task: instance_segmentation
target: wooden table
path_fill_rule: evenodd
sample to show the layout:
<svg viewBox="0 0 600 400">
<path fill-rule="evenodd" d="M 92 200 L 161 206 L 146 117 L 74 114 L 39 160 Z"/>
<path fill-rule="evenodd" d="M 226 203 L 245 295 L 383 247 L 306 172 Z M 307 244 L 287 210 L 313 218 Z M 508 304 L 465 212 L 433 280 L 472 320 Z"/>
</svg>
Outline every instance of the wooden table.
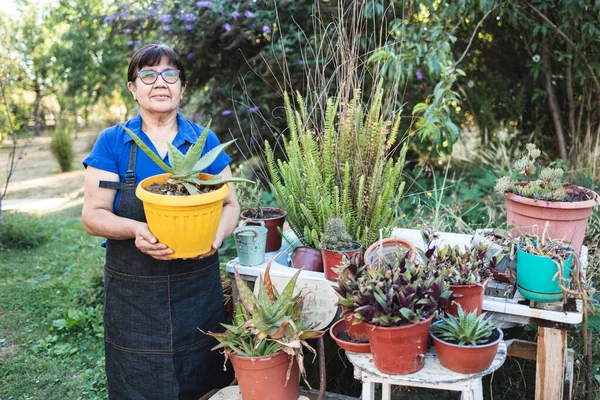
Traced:
<svg viewBox="0 0 600 400">
<path fill-rule="evenodd" d="M 507 355 L 506 343 L 500 342 L 497 354 L 491 366 L 483 372 L 476 374 L 462 374 L 453 372 L 442 366 L 433 348 L 430 348 L 426 355 L 424 367 L 418 372 L 407 375 L 391 375 L 383 373 L 375 368 L 371 354 L 346 352 L 347 357 L 354 367 L 354 377 L 363 382 L 362 391 L 362 400 L 375 400 L 375 383 L 382 383 L 382 400 L 391 400 L 391 385 L 418 387 L 460 391 L 462 400 L 483 400 L 482 377 L 498 369 L 504 362 Z"/>
</svg>

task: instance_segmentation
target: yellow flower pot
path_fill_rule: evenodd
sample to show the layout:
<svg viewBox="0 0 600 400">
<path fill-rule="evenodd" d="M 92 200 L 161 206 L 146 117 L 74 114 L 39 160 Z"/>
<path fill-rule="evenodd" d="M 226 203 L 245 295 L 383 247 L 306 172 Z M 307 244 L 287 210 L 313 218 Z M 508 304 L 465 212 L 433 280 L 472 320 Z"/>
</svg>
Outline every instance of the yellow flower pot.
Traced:
<svg viewBox="0 0 600 400">
<path fill-rule="evenodd" d="M 204 194 L 181 196 L 169 196 L 152 193 L 144 189 L 154 183 L 162 184 L 168 180 L 171 174 L 166 173 L 146 178 L 139 183 L 135 195 L 143 202 L 145 214 L 150 231 L 157 237 L 158 241 L 166 245 L 174 251 L 169 257 L 176 258 L 193 258 L 210 251 L 219 225 L 222 211 L 223 201 L 229 193 L 229 187 L 226 183 L 218 189 Z M 208 180 L 213 176 L 209 174 L 199 174 L 200 180 Z"/>
</svg>

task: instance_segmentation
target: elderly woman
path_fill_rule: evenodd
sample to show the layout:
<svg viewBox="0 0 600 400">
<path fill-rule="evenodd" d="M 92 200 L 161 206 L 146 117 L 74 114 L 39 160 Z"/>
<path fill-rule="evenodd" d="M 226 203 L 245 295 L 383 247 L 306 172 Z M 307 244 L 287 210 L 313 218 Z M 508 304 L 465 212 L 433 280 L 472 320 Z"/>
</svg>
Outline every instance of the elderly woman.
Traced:
<svg viewBox="0 0 600 400">
<path fill-rule="evenodd" d="M 212 389 L 226 386 L 232 379 L 231 372 L 225 372 L 223 355 L 209 350 L 216 344 L 215 340 L 200 331 L 219 331 L 219 325 L 226 317 L 220 280 L 218 249 L 224 239 L 231 234 L 236 225 L 240 211 L 233 186 L 224 202 L 219 228 L 210 252 L 196 259 L 170 259 L 172 250 L 159 242 L 146 225 L 142 202 L 135 197 L 136 184 L 144 179 L 162 172 L 148 156 L 144 154 L 120 126 L 116 125 L 102 132 L 89 156 L 83 161 L 86 168 L 84 205 L 82 215 L 84 226 L 89 234 L 106 238 L 105 291 L 104 315 L 106 367 L 109 399 L 197 399 Z M 139 105 L 139 115 L 124 124 L 134 132 L 168 164 L 168 142 L 184 153 L 197 139 L 204 129 L 178 115 L 177 109 L 186 88 L 186 75 L 180 59 L 172 49 L 159 45 L 148 45 L 138 50 L 131 59 L 128 70 L 128 89 Z M 231 177 L 230 157 L 223 152 L 205 172 L 226 177 Z M 215 134 L 210 130 L 203 153 L 221 144 Z"/>
</svg>

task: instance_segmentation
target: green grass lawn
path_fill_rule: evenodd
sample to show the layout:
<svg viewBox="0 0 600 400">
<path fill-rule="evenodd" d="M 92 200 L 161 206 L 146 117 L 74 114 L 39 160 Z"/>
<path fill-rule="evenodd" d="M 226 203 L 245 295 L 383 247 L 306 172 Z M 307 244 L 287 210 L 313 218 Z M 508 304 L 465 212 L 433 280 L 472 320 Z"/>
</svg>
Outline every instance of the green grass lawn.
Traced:
<svg viewBox="0 0 600 400">
<path fill-rule="evenodd" d="M 80 221 L 81 206 L 41 217 L 50 239 L 47 243 L 29 250 L 2 249 L 0 259 L 0 382 L 0 399 L 85 399 L 106 398 L 105 387 L 102 330 L 102 281 L 104 252 L 99 246 L 101 239 L 87 236 Z"/>
</svg>

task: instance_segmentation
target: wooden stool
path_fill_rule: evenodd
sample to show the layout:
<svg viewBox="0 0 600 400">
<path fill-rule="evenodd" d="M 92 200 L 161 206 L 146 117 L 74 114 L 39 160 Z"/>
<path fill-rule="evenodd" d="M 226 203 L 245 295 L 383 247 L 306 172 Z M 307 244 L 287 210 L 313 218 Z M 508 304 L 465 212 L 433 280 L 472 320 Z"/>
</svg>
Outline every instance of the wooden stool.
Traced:
<svg viewBox="0 0 600 400">
<path fill-rule="evenodd" d="M 382 400 L 391 400 L 391 385 L 431 388 L 458 391 L 462 392 L 461 400 L 483 400 L 482 377 L 498 369 L 506 359 L 507 351 L 505 343 L 501 342 L 492 365 L 486 370 L 477 374 L 461 374 L 453 372 L 442 366 L 433 348 L 427 352 L 424 367 L 416 373 L 407 375 L 389 375 L 381 372 L 375 368 L 371 354 L 346 352 L 347 357 L 354 367 L 354 378 L 363 381 L 362 400 L 375 400 L 375 383 L 382 383 Z"/>
<path fill-rule="evenodd" d="M 242 400 L 241 393 L 238 386 L 229 386 L 222 389 L 209 399 L 213 400 Z M 297 400 L 310 400 L 304 396 L 300 396 Z"/>
</svg>

